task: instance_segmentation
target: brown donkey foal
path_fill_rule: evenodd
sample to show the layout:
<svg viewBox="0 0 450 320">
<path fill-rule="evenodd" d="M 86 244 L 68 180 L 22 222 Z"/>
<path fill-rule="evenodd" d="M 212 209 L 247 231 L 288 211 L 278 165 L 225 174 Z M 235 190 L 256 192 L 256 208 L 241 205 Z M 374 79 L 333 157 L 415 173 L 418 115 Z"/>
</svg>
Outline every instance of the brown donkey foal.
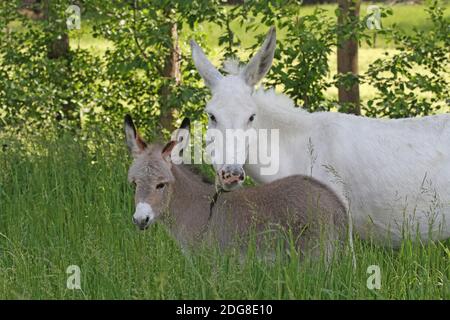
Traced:
<svg viewBox="0 0 450 320">
<path fill-rule="evenodd" d="M 281 179 L 268 184 L 245 188 L 230 192 L 217 193 L 214 185 L 205 181 L 192 171 L 192 166 L 182 164 L 177 166 L 171 162 L 170 154 L 179 141 L 171 141 L 164 147 L 157 144 L 147 144 L 139 135 L 130 116 L 125 116 L 125 129 L 127 144 L 134 159 L 128 173 L 128 180 L 135 184 L 135 212 L 132 220 L 142 231 L 158 218 L 164 223 L 183 247 L 194 245 L 203 240 L 210 244 L 217 244 L 222 248 L 232 246 L 239 239 L 240 249 L 246 249 L 251 234 L 255 234 L 258 248 L 262 246 L 268 235 L 282 235 L 285 243 L 287 234 L 301 254 L 310 254 L 316 257 L 323 253 L 326 258 L 330 258 L 334 250 L 346 237 L 347 216 L 344 206 L 335 194 L 323 184 L 309 177 L 297 175 Z M 190 122 L 186 118 L 181 127 L 188 128 Z"/>
</svg>

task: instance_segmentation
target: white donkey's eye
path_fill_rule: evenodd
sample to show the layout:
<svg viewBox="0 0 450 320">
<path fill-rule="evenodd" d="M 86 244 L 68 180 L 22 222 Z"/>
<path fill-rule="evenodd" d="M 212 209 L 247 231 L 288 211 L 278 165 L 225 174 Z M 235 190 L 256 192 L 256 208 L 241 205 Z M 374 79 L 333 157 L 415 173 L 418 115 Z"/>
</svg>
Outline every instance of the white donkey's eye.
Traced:
<svg viewBox="0 0 450 320">
<path fill-rule="evenodd" d="M 253 122 L 255 118 L 256 115 L 254 114 L 250 116 L 249 121 L 249 122 Z"/>
</svg>

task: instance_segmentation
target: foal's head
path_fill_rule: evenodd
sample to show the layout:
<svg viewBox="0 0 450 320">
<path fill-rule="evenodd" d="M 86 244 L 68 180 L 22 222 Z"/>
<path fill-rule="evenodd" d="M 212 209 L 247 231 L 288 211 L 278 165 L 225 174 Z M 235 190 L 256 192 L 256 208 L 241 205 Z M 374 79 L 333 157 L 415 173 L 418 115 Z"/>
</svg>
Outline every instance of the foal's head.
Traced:
<svg viewBox="0 0 450 320">
<path fill-rule="evenodd" d="M 245 67 L 241 68 L 229 62 L 228 67 L 229 75 L 223 75 L 213 66 L 195 41 L 191 41 L 192 56 L 197 69 L 212 93 L 212 99 L 207 103 L 206 110 L 209 118 L 207 135 L 213 131 L 220 132 L 223 138 L 223 146 L 227 145 L 226 138 L 226 130 L 245 132 L 253 127 L 254 122 L 258 117 L 256 105 L 252 96 L 254 86 L 264 77 L 271 67 L 276 44 L 276 35 L 275 28 L 271 28 L 261 49 L 256 53 Z M 242 184 L 245 176 L 243 165 L 247 156 L 248 144 L 243 148 L 227 148 L 222 151 L 215 149 L 215 155 L 211 154 L 213 164 L 220 182 L 225 189 L 232 189 Z"/>
<path fill-rule="evenodd" d="M 149 144 L 141 138 L 134 125 L 131 117 L 128 114 L 125 118 L 124 125 L 126 140 L 129 150 L 133 157 L 133 162 L 129 169 L 128 175 L 128 179 L 135 187 L 135 212 L 132 219 L 133 223 L 142 230 L 146 229 L 151 223 L 155 221 L 167 207 L 174 181 L 174 177 L 171 171 L 172 164 L 170 158 L 171 153 L 173 149 L 179 141 L 171 141 L 163 147 L 157 144 Z M 179 129 L 189 127 L 189 120 L 185 119 Z"/>
</svg>

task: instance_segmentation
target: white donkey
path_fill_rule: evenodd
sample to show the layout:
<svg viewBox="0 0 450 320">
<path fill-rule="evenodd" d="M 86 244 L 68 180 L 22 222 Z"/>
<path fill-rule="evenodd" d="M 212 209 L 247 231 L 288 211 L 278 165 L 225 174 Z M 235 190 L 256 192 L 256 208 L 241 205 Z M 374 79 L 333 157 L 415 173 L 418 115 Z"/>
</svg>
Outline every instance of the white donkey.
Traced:
<svg viewBox="0 0 450 320">
<path fill-rule="evenodd" d="M 208 60 L 201 48 L 192 39 L 191 46 L 193 59 L 197 69 L 212 93 L 212 99 L 207 103 L 206 111 L 209 116 L 208 131 L 219 130 L 225 134 L 225 130 L 270 129 L 279 129 L 279 170 L 273 175 L 263 175 L 263 163 L 247 164 L 236 162 L 222 164 L 218 162 L 214 165 L 219 181 L 224 189 L 232 189 L 240 185 L 244 176 L 243 165 L 251 177 L 258 182 L 265 183 L 294 174 L 311 175 L 330 187 L 340 196 L 352 216 L 354 229 L 364 239 L 370 237 L 383 244 L 397 247 L 408 233 L 414 240 L 418 237 L 424 241 L 447 239 L 450 235 L 450 114 L 398 120 L 369 118 L 333 112 L 309 113 L 299 108 L 294 108 L 294 104 L 287 96 L 262 89 L 254 90 L 254 86 L 264 77 L 271 67 L 276 44 L 276 31 L 272 28 L 258 53 L 254 55 L 246 66 L 239 68 L 236 63 L 226 63 L 227 75 L 222 75 Z M 242 152 L 248 152 L 248 147 L 258 142 L 254 139 L 248 139 L 246 147 Z M 257 147 L 276 150 L 270 144 Z M 225 152 L 238 152 L 229 147 Z M 233 154 L 225 159 L 238 159 Z"/>
</svg>

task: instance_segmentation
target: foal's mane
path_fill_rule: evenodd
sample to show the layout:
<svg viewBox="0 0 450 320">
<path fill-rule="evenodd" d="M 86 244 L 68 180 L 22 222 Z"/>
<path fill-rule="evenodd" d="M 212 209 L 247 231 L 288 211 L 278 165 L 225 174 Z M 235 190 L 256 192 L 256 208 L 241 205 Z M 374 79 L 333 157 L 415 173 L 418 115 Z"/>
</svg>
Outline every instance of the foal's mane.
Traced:
<svg viewBox="0 0 450 320">
<path fill-rule="evenodd" d="M 202 182 L 207 184 L 212 185 L 215 183 L 213 176 L 213 174 L 211 173 L 206 172 L 207 170 L 203 165 L 195 164 L 182 164 L 183 168 L 185 168 L 199 178 Z"/>
</svg>

